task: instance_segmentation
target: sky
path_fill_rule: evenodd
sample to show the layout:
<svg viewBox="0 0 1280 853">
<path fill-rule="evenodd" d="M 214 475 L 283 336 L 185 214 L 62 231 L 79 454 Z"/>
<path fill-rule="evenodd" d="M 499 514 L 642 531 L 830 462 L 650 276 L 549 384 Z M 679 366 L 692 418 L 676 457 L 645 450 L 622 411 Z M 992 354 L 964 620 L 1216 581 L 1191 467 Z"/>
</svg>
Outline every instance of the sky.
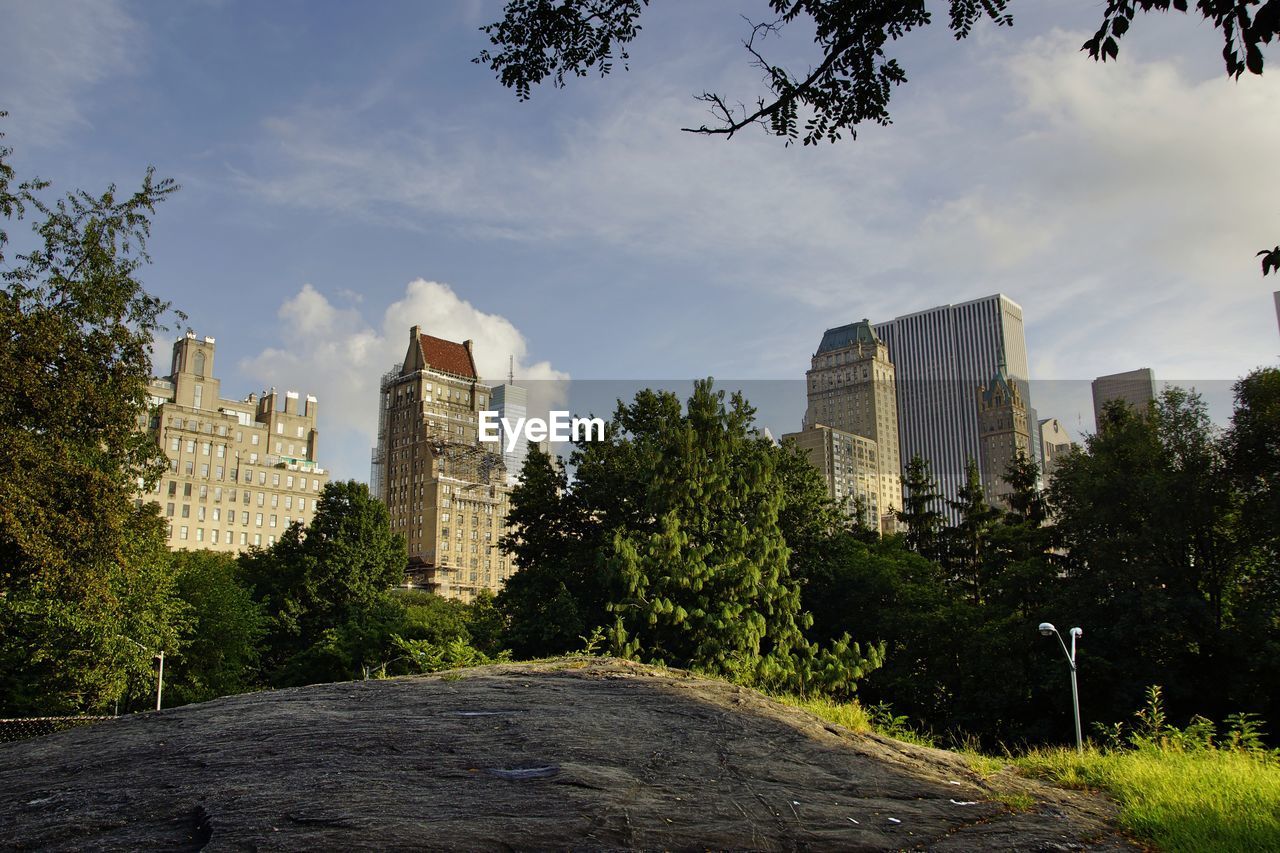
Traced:
<svg viewBox="0 0 1280 853">
<path fill-rule="evenodd" d="M 368 479 L 379 376 L 402 359 L 412 324 L 446 339 L 473 339 L 481 373 L 500 380 L 514 358 L 516 376 L 540 388 L 564 387 L 553 380 L 614 380 L 619 388 L 709 375 L 730 383 L 791 380 L 763 420 L 775 433 L 799 428 L 804 372 L 825 328 L 869 317 L 873 321 L 1003 291 L 1022 305 L 1038 413 L 1081 431 L 1093 426 L 1087 381 L 1097 375 L 1150 366 L 1159 378 L 1210 388 L 1220 416 L 1233 378 L 1276 360 L 1280 347 L 1273 297 L 1280 278 L 1261 278 L 1256 251 L 1280 241 L 1280 72 L 1233 81 L 1224 75 L 1219 35 L 1195 15 L 1145 15 L 1124 39 L 1118 63 L 1096 64 L 1078 49 L 1097 26 L 1102 6 L 1070 0 L 1013 0 L 1014 27 L 981 26 L 959 43 L 938 22 L 891 45 L 910 79 L 892 94 L 892 125 L 861 128 L 855 141 L 787 148 L 766 132 L 747 130 L 730 140 L 680 132 L 707 119 L 694 94 L 712 89 L 749 104 L 762 90 L 740 44 L 767 2 L 658 2 L 645 12 L 627 70 L 538 88 L 524 104 L 471 59 L 488 44 L 478 27 L 501 16 L 498 0 L 419 3 L 0 0 L 0 126 L 19 174 L 47 177 L 60 190 L 137 186 L 148 164 L 183 187 L 157 211 L 143 285 L 188 316 L 163 336 L 162 350 L 186 327 L 217 340 L 217 372 L 227 397 L 279 387 L 320 398 L 320 462 L 338 477 Z M 810 37 L 797 28 L 767 45 L 772 55 L 800 70 L 815 59 Z M 592 383 L 604 400 L 615 385 Z"/>
</svg>

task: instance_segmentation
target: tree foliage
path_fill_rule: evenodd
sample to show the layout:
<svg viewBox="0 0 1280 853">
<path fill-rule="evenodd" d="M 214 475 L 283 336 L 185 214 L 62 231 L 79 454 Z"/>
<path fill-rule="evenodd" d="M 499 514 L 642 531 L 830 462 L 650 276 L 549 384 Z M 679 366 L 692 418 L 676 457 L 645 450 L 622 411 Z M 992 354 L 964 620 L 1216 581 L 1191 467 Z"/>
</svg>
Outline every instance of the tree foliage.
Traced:
<svg viewBox="0 0 1280 853">
<path fill-rule="evenodd" d="M 251 551 L 241 557 L 241 565 L 255 598 L 265 608 L 268 620 L 267 655 L 263 661 L 269 683 L 275 684 L 309 683 L 359 675 L 364 666 L 383 659 L 392 632 L 400 627 L 404 608 L 390 597 L 390 588 L 402 582 L 408 555 L 403 537 L 391 531 L 386 507 L 370 495 L 366 484 L 351 481 L 328 483 L 320 496 L 311 525 L 305 530 L 296 523 L 269 549 Z"/>
<path fill-rule="evenodd" d="M 68 711 L 106 708 L 124 693 L 129 673 L 148 671 L 152 650 L 175 647 L 179 620 L 165 553 L 163 525 L 152 506 L 137 506 L 133 495 L 154 485 L 165 464 L 157 446 L 136 428 L 146 422 L 150 342 L 168 306 L 145 291 L 137 275 L 147 260 L 145 245 L 155 207 L 178 188 L 171 180 L 157 180 L 149 169 L 137 191 L 121 195 L 113 185 L 99 195 L 79 190 L 50 201 L 41 194 L 49 184 L 33 179 L 16 182 L 8 148 L 0 148 L 0 213 L 8 221 L 32 218 L 30 249 L 7 259 L 8 225 L 0 229 L 0 431 L 0 683 L 5 707 L 13 711 Z M 151 650 L 139 651 L 131 639 Z"/>
</svg>

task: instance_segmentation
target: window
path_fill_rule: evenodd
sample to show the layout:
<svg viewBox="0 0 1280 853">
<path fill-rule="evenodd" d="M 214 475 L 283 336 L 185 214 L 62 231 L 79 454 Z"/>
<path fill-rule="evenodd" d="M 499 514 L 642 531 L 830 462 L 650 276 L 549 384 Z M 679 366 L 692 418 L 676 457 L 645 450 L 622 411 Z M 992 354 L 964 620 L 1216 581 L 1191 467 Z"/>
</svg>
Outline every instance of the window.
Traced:
<svg viewBox="0 0 1280 853">
<path fill-rule="evenodd" d="M 287 477 L 287 488 L 293 488 L 294 484 L 294 477 L 291 475 Z"/>
<path fill-rule="evenodd" d="M 197 520 L 203 522 L 206 517 L 206 508 L 203 506 L 199 506 L 197 509 Z"/>
<path fill-rule="evenodd" d="M 261 534 L 254 534 L 254 546 L 261 546 Z"/>
<path fill-rule="evenodd" d="M 264 506 L 265 496 L 265 492 L 257 492 L 257 506 L 261 507 Z"/>
<path fill-rule="evenodd" d="M 258 464 L 258 454 L 255 452 L 251 452 L 249 459 L 250 464 Z"/>
<path fill-rule="evenodd" d="M 181 526 L 180 531 L 179 538 L 182 540 L 188 540 L 188 526 Z"/>
<path fill-rule="evenodd" d="M 276 454 L 280 454 L 283 452 L 282 447 L 282 442 L 277 441 L 275 445 L 275 450 Z"/>
<path fill-rule="evenodd" d="M 297 438 L 302 438 L 304 435 L 304 426 L 298 426 L 296 432 Z"/>
<path fill-rule="evenodd" d="M 223 479 L 224 471 L 224 467 L 220 465 L 215 467 L 215 475 L 216 479 L 221 480 Z"/>
<path fill-rule="evenodd" d="M 181 510 L 181 518 L 190 518 L 190 506 L 187 504 L 183 504 Z"/>
<path fill-rule="evenodd" d="M 206 456 L 210 455 L 210 442 L 201 442 L 201 449 L 202 455 Z"/>
<path fill-rule="evenodd" d="M 189 476 L 193 475 L 194 471 L 194 465 L 193 461 L 189 460 L 185 464 L 185 474 Z"/>
<path fill-rule="evenodd" d="M 276 434 L 283 434 L 284 426 L 283 422 L 276 422 Z"/>
<path fill-rule="evenodd" d="M 196 541 L 200 542 L 204 541 L 204 528 L 196 528 Z"/>
<path fill-rule="evenodd" d="M 216 528 L 211 531 L 211 540 L 213 544 L 219 544 L 219 532 Z"/>
<path fill-rule="evenodd" d="M 221 502 L 223 494 L 223 490 L 222 487 L 215 487 L 214 492 L 214 502 Z"/>
<path fill-rule="evenodd" d="M 170 450 L 173 452 L 180 452 L 180 440 L 176 437 L 172 437 L 170 443 Z"/>
<path fill-rule="evenodd" d="M 186 498 L 190 498 L 192 495 L 192 484 L 186 482 L 183 486 L 183 496 Z"/>
<path fill-rule="evenodd" d="M 277 508 L 279 503 L 279 494 L 271 494 L 271 508 Z"/>
<path fill-rule="evenodd" d="M 195 453 L 195 440 L 188 440 L 186 443 L 186 453 Z"/>
<path fill-rule="evenodd" d="M 255 527 L 262 527 L 263 517 L 263 513 L 255 513 Z"/>
<path fill-rule="evenodd" d="M 205 463 L 201 465 L 201 478 L 208 478 L 209 474 L 209 464 Z"/>
<path fill-rule="evenodd" d="M 277 515 L 271 514 L 269 521 L 269 526 L 274 529 L 277 525 Z"/>
<path fill-rule="evenodd" d="M 175 504 L 171 502 L 166 504 L 166 517 L 173 517 L 175 513 Z"/>
<path fill-rule="evenodd" d="M 292 505 L 293 501 L 292 496 L 285 496 L 285 509 L 292 509 Z"/>
<path fill-rule="evenodd" d="M 263 471 L 258 471 L 258 485 L 265 485 L 266 481 L 266 473 Z"/>
<path fill-rule="evenodd" d="M 199 488 L 199 498 L 202 500 L 206 500 L 208 496 L 208 486 L 202 484 Z"/>
<path fill-rule="evenodd" d="M 280 486 L 280 476 L 278 473 L 273 475 L 272 485 L 276 487 Z"/>
<path fill-rule="evenodd" d="M 221 459 L 225 458 L 226 452 L 226 445 L 221 444 L 217 446 L 217 457 Z"/>
<path fill-rule="evenodd" d="M 212 520 L 216 522 L 221 520 L 221 512 L 220 508 L 212 508 Z"/>
<path fill-rule="evenodd" d="M 255 446 L 259 445 L 259 440 L 260 436 L 255 432 L 251 437 L 251 444 Z"/>
<path fill-rule="evenodd" d="M 249 523 L 249 511 L 242 511 L 241 516 L 241 524 L 247 526 Z"/>
<path fill-rule="evenodd" d="M 247 533 L 241 532 L 239 535 L 239 544 L 243 546 L 247 544 Z"/>
<path fill-rule="evenodd" d="M 177 482 L 171 480 L 168 484 L 168 495 L 171 497 L 175 496 L 176 492 Z"/>
</svg>

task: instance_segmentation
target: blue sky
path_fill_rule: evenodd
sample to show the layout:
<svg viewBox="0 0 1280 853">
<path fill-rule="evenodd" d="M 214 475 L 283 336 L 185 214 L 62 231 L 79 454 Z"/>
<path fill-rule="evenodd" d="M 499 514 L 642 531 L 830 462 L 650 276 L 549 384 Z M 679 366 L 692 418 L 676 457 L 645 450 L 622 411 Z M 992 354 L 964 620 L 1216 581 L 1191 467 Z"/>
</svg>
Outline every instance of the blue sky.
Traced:
<svg viewBox="0 0 1280 853">
<path fill-rule="evenodd" d="M 1078 52 L 1100 9 L 1070 0 L 1014 1 L 1014 28 L 983 27 L 958 44 L 938 24 L 894 46 L 911 79 L 893 95 L 891 127 L 863 129 L 855 143 L 787 148 L 763 133 L 746 132 L 729 142 L 679 132 L 704 117 L 692 94 L 711 88 L 749 102 L 760 89 L 740 47 L 748 16 L 763 17 L 764 1 L 658 3 L 646 13 L 628 72 L 539 89 L 523 104 L 469 59 L 487 44 L 477 27 L 500 16 L 500 2 L 257 3 L 0 0 L 0 107 L 15 166 L 68 188 L 135 185 L 149 163 L 184 186 L 157 214 L 146 286 L 187 313 L 192 329 L 218 339 L 218 371 L 229 396 L 276 385 L 320 397 L 323 462 L 339 476 L 367 477 L 378 375 L 402 355 L 412 323 L 447 338 L 474 337 L 483 371 L 499 377 L 514 354 L 519 375 L 532 379 L 800 378 L 825 327 L 867 317 L 874 320 L 1001 291 L 1023 304 L 1033 379 L 1071 380 L 1149 365 L 1161 379 L 1228 380 L 1276 358 L 1279 344 L 1271 295 L 1280 279 L 1262 279 L 1253 252 L 1280 239 L 1280 73 L 1232 82 L 1223 74 L 1218 36 L 1193 16 L 1148 16 L 1127 36 L 1119 64 L 1097 65 Z M 769 47 L 800 65 L 812 57 L 799 32 Z M 1083 424 L 1091 415 L 1065 401 L 1052 414 Z"/>
</svg>

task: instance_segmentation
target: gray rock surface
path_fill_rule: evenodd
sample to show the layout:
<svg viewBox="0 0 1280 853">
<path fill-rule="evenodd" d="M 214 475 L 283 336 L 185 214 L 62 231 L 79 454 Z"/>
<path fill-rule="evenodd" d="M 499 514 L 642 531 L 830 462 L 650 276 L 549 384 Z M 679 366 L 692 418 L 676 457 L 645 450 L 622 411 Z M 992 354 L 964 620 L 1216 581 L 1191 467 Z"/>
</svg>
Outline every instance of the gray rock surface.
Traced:
<svg viewBox="0 0 1280 853">
<path fill-rule="evenodd" d="M 432 676 L 324 685 L 251 694 L 127 718 L 0 747 L 0 848 L 87 850 L 302 850 L 547 849 L 1132 850 L 1112 826 L 1115 806 L 1102 797 L 1045 786 L 1006 772 L 988 781 L 955 755 L 849 731 L 732 685 L 611 659 L 570 659 L 527 664 L 506 664 Z M 997 792 L 1022 791 L 1035 798 L 1036 808 L 1018 813 L 992 798 Z"/>
</svg>

